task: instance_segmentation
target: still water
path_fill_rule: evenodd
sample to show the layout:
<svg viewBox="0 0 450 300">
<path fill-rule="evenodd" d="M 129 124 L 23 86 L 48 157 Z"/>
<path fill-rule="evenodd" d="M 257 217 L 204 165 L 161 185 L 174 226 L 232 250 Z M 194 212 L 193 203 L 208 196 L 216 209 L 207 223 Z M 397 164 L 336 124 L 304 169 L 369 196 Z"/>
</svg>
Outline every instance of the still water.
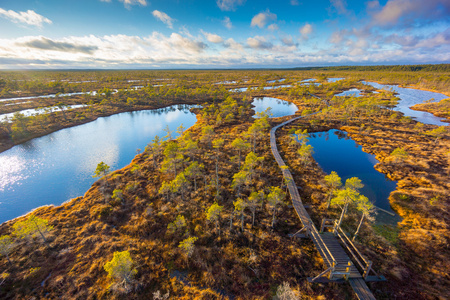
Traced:
<svg viewBox="0 0 450 300">
<path fill-rule="evenodd" d="M 347 90 L 337 94 L 334 96 L 339 96 L 356 97 L 361 97 L 361 91 L 359 89 L 353 88 L 348 90 Z"/>
<path fill-rule="evenodd" d="M 259 98 L 254 98 L 252 105 L 254 106 L 253 110 L 255 110 L 255 114 L 265 111 L 269 106 L 271 109 L 272 117 L 282 117 L 287 116 L 294 115 L 297 110 L 298 112 L 298 107 L 294 104 L 290 102 L 270 97 L 263 97 Z"/>
<path fill-rule="evenodd" d="M 419 111 L 412 110 L 410 107 L 416 104 L 422 103 L 428 100 L 433 100 L 430 102 L 437 102 L 450 97 L 440 93 L 426 91 L 410 88 L 402 88 L 397 85 L 385 85 L 379 84 L 375 82 L 363 82 L 364 84 L 369 85 L 378 89 L 391 90 L 395 91 L 398 95 L 395 95 L 400 98 L 398 105 L 393 109 L 396 111 L 400 111 L 406 116 L 412 117 L 416 120 L 425 124 L 444 126 L 449 124 L 441 121 L 441 118 L 437 117 L 430 113 Z"/>
<path fill-rule="evenodd" d="M 176 105 L 164 109 L 150 110 L 123 113 L 101 118 L 86 124 L 61 130 L 14 147 L 0 154 L 0 223 L 19 216 L 37 207 L 48 204 L 59 205 L 67 200 L 84 194 L 97 179 L 91 178 L 98 164 L 101 160 L 111 166 L 111 170 L 116 170 L 129 164 L 136 154 L 136 149 L 143 149 L 157 135 L 162 137 L 167 134 L 162 130 L 167 126 L 173 131 L 182 124 L 187 128 L 191 127 L 196 121 L 196 116 L 188 110 L 191 106 Z"/>
<path fill-rule="evenodd" d="M 346 79 L 344 78 L 339 78 L 335 77 L 337 78 L 327 78 L 327 81 L 332 83 L 342 80 Z"/>
<path fill-rule="evenodd" d="M 35 115 L 46 114 L 48 113 L 61 111 L 61 108 L 57 107 L 58 106 L 55 106 L 51 107 L 33 109 L 29 109 L 20 111 L 17 111 L 27 117 Z M 0 114 L 0 122 L 8 122 L 8 120 L 13 118 L 15 113 L 18 113 L 16 112 L 12 113 L 2 114 Z M 86 107 L 87 105 L 80 104 L 78 105 L 69 105 L 65 106 L 64 110 L 77 109 L 77 108 Z"/>
<path fill-rule="evenodd" d="M 330 130 L 326 132 L 312 133 L 308 143 L 313 146 L 314 153 L 313 158 L 328 175 L 332 171 L 336 171 L 341 178 L 344 185 L 346 179 L 353 177 L 358 177 L 365 186 L 360 192 L 367 197 L 377 206 L 388 211 L 392 212 L 388 199 L 390 193 L 396 189 L 396 182 L 389 179 L 383 174 L 374 169 L 374 165 L 378 163 L 374 155 L 363 152 L 361 146 L 347 136 L 345 132 L 334 130 Z"/>
</svg>

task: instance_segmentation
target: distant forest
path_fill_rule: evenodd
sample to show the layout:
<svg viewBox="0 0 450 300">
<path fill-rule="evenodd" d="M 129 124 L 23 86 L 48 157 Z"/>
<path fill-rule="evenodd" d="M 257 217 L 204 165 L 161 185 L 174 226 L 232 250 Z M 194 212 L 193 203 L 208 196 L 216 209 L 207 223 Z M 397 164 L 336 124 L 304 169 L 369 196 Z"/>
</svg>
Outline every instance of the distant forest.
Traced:
<svg viewBox="0 0 450 300">
<path fill-rule="evenodd" d="M 294 68 L 294 70 L 317 70 L 346 71 L 388 71 L 401 72 L 410 71 L 415 72 L 419 71 L 428 72 L 450 72 L 450 64 L 437 64 L 433 65 L 391 65 L 369 66 L 352 66 L 320 67 L 304 67 Z"/>
</svg>

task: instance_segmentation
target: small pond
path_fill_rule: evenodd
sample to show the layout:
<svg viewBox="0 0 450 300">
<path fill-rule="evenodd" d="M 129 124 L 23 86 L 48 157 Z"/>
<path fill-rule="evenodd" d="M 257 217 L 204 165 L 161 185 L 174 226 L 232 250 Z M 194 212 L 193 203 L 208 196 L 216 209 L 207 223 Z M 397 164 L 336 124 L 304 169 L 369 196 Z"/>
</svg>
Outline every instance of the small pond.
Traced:
<svg viewBox="0 0 450 300">
<path fill-rule="evenodd" d="M 267 83 L 272 83 L 281 82 L 287 80 L 284 78 L 279 79 L 271 80 L 267 81 Z"/>
<path fill-rule="evenodd" d="M 216 85 L 227 84 L 235 84 L 238 82 L 234 80 L 231 81 L 222 81 L 215 83 Z"/>
<path fill-rule="evenodd" d="M 182 124 L 187 128 L 191 127 L 196 121 L 196 116 L 188 110 L 193 106 L 177 105 L 162 109 L 127 112 L 100 118 L 94 121 L 79 126 L 63 129 L 53 133 L 16 146 L 0 154 L 0 222 L 15 218 L 37 207 L 48 204 L 59 205 L 67 200 L 84 194 L 97 179 L 91 178 L 98 164 L 101 160 L 111 166 L 111 170 L 116 170 L 129 164 L 136 154 L 136 148 L 142 149 L 157 135 L 161 137 L 166 135 L 163 129 L 167 126 L 173 131 Z"/>
<path fill-rule="evenodd" d="M 263 87 L 264 90 L 270 90 L 274 89 L 283 88 L 292 87 L 292 85 L 279 85 L 277 86 L 273 86 Z M 228 91 L 233 92 L 245 92 L 250 88 L 246 87 L 242 87 L 240 88 L 231 89 Z M 258 89 L 255 87 L 250 87 L 253 89 Z"/>
<path fill-rule="evenodd" d="M 416 120 L 425 124 L 444 126 L 449 124 L 441 121 L 441 118 L 437 117 L 432 114 L 427 112 L 417 111 L 410 109 L 410 107 L 416 104 L 422 103 L 428 100 L 433 99 L 431 102 L 437 102 L 450 97 L 440 93 L 426 91 L 410 88 L 402 88 L 397 85 L 387 85 L 379 84 L 375 82 L 367 82 L 363 81 L 362 83 L 373 87 L 378 89 L 391 90 L 395 91 L 400 99 L 399 104 L 393 109 L 396 111 L 400 111 L 406 116 L 412 117 Z"/>
<path fill-rule="evenodd" d="M 315 86 L 319 86 L 322 84 L 318 82 L 314 82 L 317 80 L 313 78 L 309 78 L 311 79 L 307 79 L 300 81 L 300 85 L 307 86 L 313 85 Z"/>
<path fill-rule="evenodd" d="M 17 111 L 27 117 L 34 115 L 46 114 L 48 113 L 61 111 L 61 108 L 60 108 L 56 106 L 52 106 L 54 107 L 41 108 L 33 109 L 28 109 L 20 111 Z M 13 117 L 16 112 L 12 113 L 2 114 L 0 114 L 0 122 L 4 122 Z M 64 110 L 76 109 L 77 108 L 85 107 L 88 105 L 79 104 L 81 105 L 69 105 L 64 108 Z"/>
<path fill-rule="evenodd" d="M 261 98 L 254 98 L 252 104 L 254 107 L 255 113 L 259 113 L 264 111 L 270 107 L 271 109 L 272 117 L 282 117 L 287 116 L 294 115 L 297 110 L 298 112 L 298 107 L 294 104 L 290 102 L 270 97 L 263 97 Z M 254 117 L 256 118 L 256 114 Z"/>
<path fill-rule="evenodd" d="M 346 78 L 327 78 L 327 81 L 330 82 L 336 82 L 344 79 Z"/>
<path fill-rule="evenodd" d="M 292 87 L 292 85 L 279 85 L 277 86 L 271 86 L 262 88 L 265 90 L 268 90 L 282 88 Z"/>
<path fill-rule="evenodd" d="M 309 143 L 314 149 L 313 158 L 328 175 L 332 171 L 336 171 L 341 178 L 344 185 L 346 179 L 353 177 L 359 177 L 365 186 L 360 192 L 368 197 L 375 205 L 390 212 L 393 212 L 390 206 L 388 198 L 390 193 L 396 189 L 396 182 L 389 179 L 383 174 L 374 169 L 374 165 L 378 163 L 374 155 L 363 152 L 361 146 L 347 136 L 345 132 L 334 130 L 330 130 L 326 132 L 311 133 Z M 379 210 L 377 219 L 381 218 L 385 222 L 398 220 L 398 216 L 395 218 Z"/>
<path fill-rule="evenodd" d="M 231 89 L 228 91 L 233 92 L 246 92 L 248 89 L 248 87 L 242 87 L 240 88 Z"/>
<path fill-rule="evenodd" d="M 347 90 L 335 95 L 335 96 L 339 96 L 356 97 L 361 97 L 361 91 L 359 89 L 353 88 L 348 90 Z"/>
<path fill-rule="evenodd" d="M 77 95 L 90 94 L 90 92 L 76 92 L 74 93 L 56 94 L 45 95 L 37 96 L 18 97 L 14 98 L 6 98 L 0 99 L 0 102 L 12 101 L 25 100 L 35 99 L 44 98 L 53 98 L 60 97 L 73 96 Z"/>
</svg>

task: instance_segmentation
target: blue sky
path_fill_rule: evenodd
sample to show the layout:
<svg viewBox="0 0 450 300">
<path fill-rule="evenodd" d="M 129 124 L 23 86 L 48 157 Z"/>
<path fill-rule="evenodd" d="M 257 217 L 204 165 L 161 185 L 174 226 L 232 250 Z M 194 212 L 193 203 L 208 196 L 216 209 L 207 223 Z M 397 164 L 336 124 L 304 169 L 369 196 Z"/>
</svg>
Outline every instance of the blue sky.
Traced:
<svg viewBox="0 0 450 300">
<path fill-rule="evenodd" d="M 65 68 L 224 68 L 292 67 L 336 65 L 450 63 L 450 0 L 386 0 L 382 1 L 322 0 L 309 1 L 303 0 L 254 1 L 248 0 L 82 0 L 73 1 L 52 0 L 1 0 L 0 5 L 0 69 Z"/>
</svg>

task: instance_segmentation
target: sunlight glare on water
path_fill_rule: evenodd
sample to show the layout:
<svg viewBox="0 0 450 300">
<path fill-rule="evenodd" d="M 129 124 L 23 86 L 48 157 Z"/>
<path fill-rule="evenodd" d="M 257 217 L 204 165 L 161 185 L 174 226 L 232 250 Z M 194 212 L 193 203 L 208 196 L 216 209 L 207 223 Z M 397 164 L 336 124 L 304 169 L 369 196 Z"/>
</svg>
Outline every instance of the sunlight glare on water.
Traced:
<svg viewBox="0 0 450 300">
<path fill-rule="evenodd" d="M 102 161 L 111 166 L 111 171 L 124 167 L 135 157 L 137 148 L 144 150 L 145 146 L 154 139 L 155 135 L 162 137 L 167 136 L 163 129 L 167 126 L 173 133 L 172 137 L 176 137 L 175 131 L 182 123 L 185 128 L 191 127 L 196 121 L 196 116 L 188 110 L 194 106 L 173 106 L 163 109 L 128 112 L 100 118 L 92 122 L 78 126 L 64 129 L 30 141 L 14 147 L 0 154 L 0 222 L 14 218 L 42 205 L 51 204 L 59 205 L 67 200 L 78 196 L 82 196 L 97 179 L 92 177 L 98 163 Z"/>
<path fill-rule="evenodd" d="M 4 189 L 13 185 L 16 183 L 20 183 L 21 180 L 26 179 L 26 176 L 21 173 L 27 167 L 25 160 L 15 154 L 14 156 L 8 157 L 4 156 L 0 156 L 0 191 L 3 191 Z"/>
</svg>

